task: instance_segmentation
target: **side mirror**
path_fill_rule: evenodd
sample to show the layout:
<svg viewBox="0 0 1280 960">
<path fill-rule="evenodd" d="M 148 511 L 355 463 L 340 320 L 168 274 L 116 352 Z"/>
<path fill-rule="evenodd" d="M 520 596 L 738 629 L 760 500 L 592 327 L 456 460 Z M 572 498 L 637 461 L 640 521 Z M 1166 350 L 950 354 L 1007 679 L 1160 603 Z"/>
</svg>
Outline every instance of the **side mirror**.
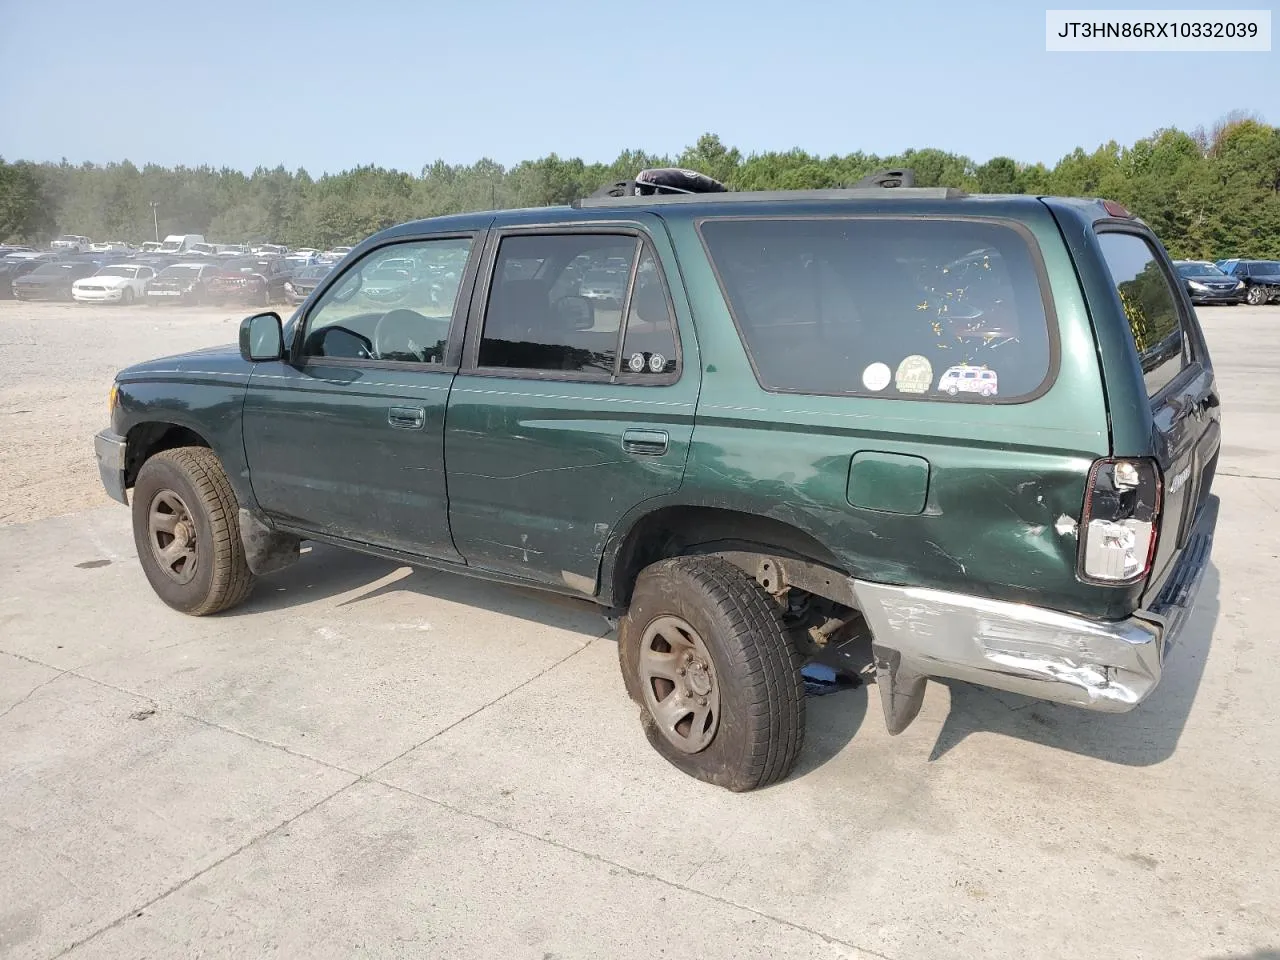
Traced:
<svg viewBox="0 0 1280 960">
<path fill-rule="evenodd" d="M 576 296 L 566 296 L 556 301 L 554 308 L 557 314 L 567 326 L 574 330 L 580 331 L 593 329 L 595 322 L 595 307 L 587 298 Z"/>
<path fill-rule="evenodd" d="M 241 322 L 239 336 L 239 345 L 241 356 L 249 362 L 280 360 L 284 355 L 284 345 L 281 316 L 274 312 L 268 312 L 247 317 Z"/>
</svg>

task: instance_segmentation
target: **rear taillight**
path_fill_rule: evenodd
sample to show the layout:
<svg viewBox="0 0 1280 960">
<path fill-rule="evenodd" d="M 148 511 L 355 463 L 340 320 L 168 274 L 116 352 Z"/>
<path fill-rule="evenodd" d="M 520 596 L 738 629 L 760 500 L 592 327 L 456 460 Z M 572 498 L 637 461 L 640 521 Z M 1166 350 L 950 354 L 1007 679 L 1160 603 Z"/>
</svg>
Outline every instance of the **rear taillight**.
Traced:
<svg viewBox="0 0 1280 960">
<path fill-rule="evenodd" d="M 1110 584 L 1134 583 L 1148 575 L 1155 552 L 1162 492 L 1158 466 L 1154 461 L 1142 459 L 1108 459 L 1095 462 L 1090 472 L 1083 517 L 1080 559 L 1080 571 L 1083 579 Z"/>
</svg>

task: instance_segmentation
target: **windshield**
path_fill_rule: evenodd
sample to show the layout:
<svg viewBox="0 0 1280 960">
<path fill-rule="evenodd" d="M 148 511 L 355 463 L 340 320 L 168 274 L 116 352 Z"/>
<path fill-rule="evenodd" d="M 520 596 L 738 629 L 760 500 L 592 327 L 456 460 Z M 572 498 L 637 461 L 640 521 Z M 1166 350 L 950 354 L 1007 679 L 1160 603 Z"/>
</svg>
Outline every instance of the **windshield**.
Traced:
<svg viewBox="0 0 1280 960">
<path fill-rule="evenodd" d="M 1209 277 L 1218 278 L 1226 276 L 1223 272 L 1213 265 L 1205 263 L 1184 263 L 1177 266 L 1179 274 L 1184 277 Z"/>
<path fill-rule="evenodd" d="M 96 272 L 95 276 L 111 276 L 129 278 L 135 277 L 137 273 L 138 268 L 118 265 L 104 267 Z"/>
<path fill-rule="evenodd" d="M 163 270 L 159 276 L 169 278 L 193 278 L 199 276 L 200 268 L 196 266 L 181 265 L 169 267 Z"/>
<path fill-rule="evenodd" d="M 30 276 L 36 277 L 43 276 L 56 276 L 61 274 L 71 268 L 71 264 L 67 263 L 52 263 L 38 267 L 31 272 Z"/>
<path fill-rule="evenodd" d="M 297 279 L 310 280 L 323 278 L 328 273 L 328 269 L 324 267 L 308 267 L 300 271 L 296 274 Z"/>
<path fill-rule="evenodd" d="M 163 252 L 176 252 L 180 250 L 182 245 L 180 241 L 166 241 L 161 244 L 159 249 Z"/>
</svg>

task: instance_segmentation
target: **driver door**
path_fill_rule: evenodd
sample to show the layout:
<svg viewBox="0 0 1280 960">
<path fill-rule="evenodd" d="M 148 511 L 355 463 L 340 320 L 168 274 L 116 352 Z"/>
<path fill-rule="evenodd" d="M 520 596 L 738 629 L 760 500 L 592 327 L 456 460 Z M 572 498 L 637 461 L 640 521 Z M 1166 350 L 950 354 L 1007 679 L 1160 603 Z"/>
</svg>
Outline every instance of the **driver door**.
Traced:
<svg viewBox="0 0 1280 960">
<path fill-rule="evenodd" d="M 444 467 L 444 422 L 449 391 L 455 372 L 482 236 L 475 232 L 399 240 L 373 248 L 347 266 L 296 320 L 289 361 L 256 364 L 251 376 L 243 412 L 245 447 L 253 490 L 260 507 L 277 523 L 302 534 L 313 533 L 433 558 L 460 561 L 450 535 Z"/>
</svg>

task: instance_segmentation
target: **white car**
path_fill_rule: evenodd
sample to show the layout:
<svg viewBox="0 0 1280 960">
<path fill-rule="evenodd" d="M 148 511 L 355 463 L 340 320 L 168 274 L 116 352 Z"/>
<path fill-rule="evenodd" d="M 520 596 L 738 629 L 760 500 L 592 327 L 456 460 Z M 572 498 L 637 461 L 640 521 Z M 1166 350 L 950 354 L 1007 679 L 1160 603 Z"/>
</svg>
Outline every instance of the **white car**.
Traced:
<svg viewBox="0 0 1280 960">
<path fill-rule="evenodd" d="M 108 241 L 104 242 L 95 242 L 91 244 L 89 248 L 91 252 L 100 253 L 132 253 L 133 249 L 129 244 L 123 241 Z"/>
<path fill-rule="evenodd" d="M 62 235 L 50 243 L 50 249 L 61 252 L 87 252 L 91 245 L 91 241 L 88 237 L 77 235 Z"/>
<path fill-rule="evenodd" d="M 73 300 L 80 303 L 112 303 L 129 304 L 144 297 L 148 286 L 155 275 L 154 268 L 142 265 L 120 264 L 104 266 L 92 276 L 75 281 L 72 288 Z"/>
<path fill-rule="evenodd" d="M 335 263 L 343 259 L 353 248 L 349 246 L 336 246 L 324 252 L 319 257 L 319 262 L 324 263 Z"/>
</svg>

